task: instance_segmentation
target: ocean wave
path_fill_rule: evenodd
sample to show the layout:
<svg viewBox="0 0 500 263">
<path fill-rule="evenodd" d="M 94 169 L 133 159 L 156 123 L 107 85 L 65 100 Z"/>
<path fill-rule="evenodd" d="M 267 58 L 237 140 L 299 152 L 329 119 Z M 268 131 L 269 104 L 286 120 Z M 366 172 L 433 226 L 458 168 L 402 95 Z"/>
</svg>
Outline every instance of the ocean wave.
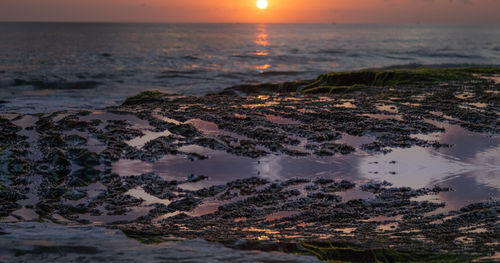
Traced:
<svg viewBox="0 0 500 263">
<path fill-rule="evenodd" d="M 189 70 L 185 71 L 175 70 L 169 70 L 165 71 L 162 71 L 159 75 L 154 78 L 159 79 L 180 78 L 195 79 L 206 79 L 205 75 L 206 71 L 202 70 Z"/>
<path fill-rule="evenodd" d="M 288 63 L 292 63 L 297 64 L 302 63 L 306 64 L 313 59 L 311 56 L 305 55 L 282 55 L 273 57 L 272 58 L 279 62 L 284 63 L 282 62 Z"/>
<path fill-rule="evenodd" d="M 278 76 L 283 75 L 290 76 L 294 76 L 306 73 L 308 72 L 298 71 L 262 71 L 264 72 L 259 72 L 258 75 L 265 76 Z"/>
<path fill-rule="evenodd" d="M 350 53 L 346 54 L 346 56 L 354 58 L 357 58 L 366 56 L 365 54 L 357 53 Z"/>
<path fill-rule="evenodd" d="M 10 81 L 8 81 L 0 80 L 0 88 L 6 88 L 12 86 L 12 82 Z"/>
<path fill-rule="evenodd" d="M 423 67 L 434 68 L 455 68 L 476 67 L 500 67 L 500 65 L 490 64 L 481 64 L 459 63 L 448 63 L 432 64 L 410 63 L 406 64 L 396 64 L 394 65 L 377 68 L 376 69 L 384 70 L 399 69 L 414 69 Z"/>
<path fill-rule="evenodd" d="M 183 56 L 183 59 L 190 60 L 197 60 L 201 59 L 197 57 L 192 55 L 187 55 Z"/>
<path fill-rule="evenodd" d="M 216 75 L 216 78 L 221 78 L 238 79 L 243 79 L 248 77 L 248 75 L 247 73 L 239 72 L 232 72 L 230 73 L 221 73 Z"/>
<path fill-rule="evenodd" d="M 416 51 L 412 51 L 399 53 L 399 55 L 412 55 L 418 57 L 448 58 L 473 59 L 483 59 L 483 57 L 479 55 L 461 53 L 451 52 L 444 52 L 424 50 L 418 50 Z"/>
<path fill-rule="evenodd" d="M 213 243 L 203 240 L 190 240 L 179 242 L 167 242 L 155 245 L 148 245 L 128 238 L 122 231 L 94 226 L 72 226 L 33 222 L 1 224 L 0 241 L 2 262 L 39 262 L 43 263 L 50 262 L 99 262 L 106 258 L 108 262 L 189 262 L 197 263 L 204 262 L 232 262 L 237 263 L 260 262 L 308 262 L 315 263 L 320 261 L 314 257 L 300 255 L 265 252 L 248 251 L 226 247 L 220 243 Z M 38 240 L 43 237 L 44 242 L 37 242 L 32 240 Z"/>
<path fill-rule="evenodd" d="M 233 54 L 232 57 L 246 59 L 261 59 L 264 57 L 260 55 L 244 54 Z"/>
<path fill-rule="evenodd" d="M 98 74 L 93 74 L 88 77 L 91 79 L 106 79 L 110 80 L 111 78 L 111 80 L 116 78 L 117 76 L 115 74 L 103 73 L 96 73 Z"/>
<path fill-rule="evenodd" d="M 334 55 L 341 54 L 345 54 L 347 51 L 344 49 L 327 49 L 323 50 L 320 50 L 314 53 L 319 54 L 330 54 Z"/>
<path fill-rule="evenodd" d="M 34 87 L 38 89 L 43 89 L 64 90 L 74 90 L 93 89 L 99 87 L 102 83 L 94 81 L 54 81 L 32 80 L 14 79 L 11 85 L 15 87 L 20 86 L 30 86 Z"/>
<path fill-rule="evenodd" d="M 208 80 L 212 80 L 214 79 L 203 76 L 194 76 L 179 74 L 174 74 L 170 75 L 166 75 L 156 76 L 156 79 L 162 80 L 169 79 L 191 79 Z M 162 83 L 161 81 L 159 82 L 154 82 L 157 83 Z"/>
<path fill-rule="evenodd" d="M 483 56 L 477 55 L 471 55 L 455 53 L 430 53 L 429 56 L 434 57 L 453 58 L 460 58 L 477 59 L 483 59 Z"/>
<path fill-rule="evenodd" d="M 207 72 L 204 70 L 165 70 L 160 72 L 160 74 L 164 75 L 175 74 L 199 74 Z"/>
<path fill-rule="evenodd" d="M 388 59 L 403 60 L 414 60 L 417 58 L 402 56 L 387 55 L 383 55 L 381 56 Z"/>
</svg>

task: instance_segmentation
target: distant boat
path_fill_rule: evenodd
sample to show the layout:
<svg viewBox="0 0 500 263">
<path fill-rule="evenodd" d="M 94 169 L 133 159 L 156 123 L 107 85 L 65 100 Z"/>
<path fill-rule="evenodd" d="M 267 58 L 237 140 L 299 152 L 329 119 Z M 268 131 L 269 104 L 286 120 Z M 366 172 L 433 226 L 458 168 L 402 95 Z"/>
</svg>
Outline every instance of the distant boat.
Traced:
<svg viewBox="0 0 500 263">
<path fill-rule="evenodd" d="M 337 22 L 333 22 L 330 24 L 334 25 L 337 25 Z"/>
</svg>

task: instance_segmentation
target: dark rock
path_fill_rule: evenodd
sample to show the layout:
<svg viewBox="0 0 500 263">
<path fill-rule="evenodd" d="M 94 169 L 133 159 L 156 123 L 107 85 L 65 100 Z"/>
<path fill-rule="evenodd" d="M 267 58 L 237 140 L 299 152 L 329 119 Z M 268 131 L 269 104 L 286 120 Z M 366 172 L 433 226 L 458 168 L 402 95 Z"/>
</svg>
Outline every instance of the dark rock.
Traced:
<svg viewBox="0 0 500 263">
<path fill-rule="evenodd" d="M 190 197 L 183 199 L 173 202 L 167 206 L 167 207 L 176 211 L 190 211 L 196 207 L 202 202 L 200 201 L 202 200 L 191 197 Z"/>
<path fill-rule="evenodd" d="M 64 140 L 59 135 L 55 134 L 51 134 L 51 135 L 42 135 L 39 141 L 40 144 L 47 147 L 56 147 L 61 148 L 66 146 L 66 144 Z"/>
<path fill-rule="evenodd" d="M 45 158 L 41 161 L 36 163 L 36 171 L 40 174 L 45 175 L 50 181 L 55 182 L 59 182 L 65 179 L 65 178 L 71 171 L 71 164 L 62 150 L 57 148 L 50 148 Z"/>
<path fill-rule="evenodd" d="M 187 181 L 191 183 L 193 183 L 208 179 L 208 177 L 203 175 L 196 175 L 192 174 L 189 176 L 188 177 Z"/>
<path fill-rule="evenodd" d="M 212 197 L 217 195 L 221 193 L 226 190 L 226 186 L 224 185 L 220 185 L 218 186 L 212 186 L 208 188 L 201 189 L 196 191 L 195 194 L 200 197 Z"/>
<path fill-rule="evenodd" d="M 317 184 L 323 185 L 332 183 L 335 181 L 331 179 L 319 178 L 315 180 L 314 183 Z"/>
<path fill-rule="evenodd" d="M 67 185 L 73 187 L 83 187 L 96 182 L 100 180 L 101 171 L 89 168 L 85 168 L 74 172 L 69 175 L 67 181 Z"/>
<path fill-rule="evenodd" d="M 195 153 L 189 153 L 187 157 L 190 161 L 195 161 L 208 159 L 208 156 L 203 155 Z"/>
<path fill-rule="evenodd" d="M 95 153 L 91 152 L 86 149 L 82 148 L 72 148 L 68 149 L 68 155 L 69 159 L 79 166 L 88 168 L 96 166 L 100 164 L 100 160 L 99 156 Z"/>
<path fill-rule="evenodd" d="M 364 191 L 375 193 L 379 193 L 380 192 L 387 186 L 391 186 L 392 184 L 386 181 L 382 181 L 384 182 L 370 182 L 360 186 L 360 189 Z"/>
<path fill-rule="evenodd" d="M 44 189 L 40 194 L 43 198 L 47 200 L 56 201 L 60 200 L 62 196 L 66 193 L 67 189 L 60 187 L 56 188 L 52 188 Z"/>
<path fill-rule="evenodd" d="M 73 200 L 76 201 L 81 199 L 87 196 L 87 193 L 83 191 L 74 189 L 70 190 L 68 190 L 64 195 L 63 197 L 69 200 Z"/>
<path fill-rule="evenodd" d="M 171 125 L 171 127 L 169 127 L 169 131 L 173 133 L 174 134 L 181 135 L 185 137 L 193 137 L 200 136 L 201 134 L 195 127 L 189 124 L 182 124 L 178 125 Z"/>
<path fill-rule="evenodd" d="M 67 145 L 72 147 L 85 145 L 87 143 L 87 139 L 77 135 L 70 135 L 63 138 L 63 139 Z"/>
<path fill-rule="evenodd" d="M 368 152 L 380 152 L 386 154 L 393 151 L 385 147 L 387 146 L 379 142 L 374 142 L 372 143 L 361 145 L 361 149 Z"/>
</svg>

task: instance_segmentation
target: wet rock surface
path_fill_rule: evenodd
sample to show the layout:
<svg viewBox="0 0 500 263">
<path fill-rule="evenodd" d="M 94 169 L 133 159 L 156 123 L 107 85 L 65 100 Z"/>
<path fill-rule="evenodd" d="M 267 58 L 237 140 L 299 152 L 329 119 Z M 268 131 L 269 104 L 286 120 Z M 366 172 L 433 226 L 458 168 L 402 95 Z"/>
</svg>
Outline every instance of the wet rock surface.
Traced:
<svg viewBox="0 0 500 263">
<path fill-rule="evenodd" d="M 498 87 L 486 81 L 453 82 L 436 85 L 367 88 L 358 92 L 329 95 L 302 95 L 291 93 L 243 96 L 220 94 L 201 97 L 165 96 L 132 100 L 122 106 L 96 111 L 75 110 L 33 115 L 10 114 L 0 118 L 0 216 L 5 221 L 45 220 L 58 223 L 107 225 L 138 238 L 164 240 L 168 236 L 216 241 L 241 248 L 246 247 L 237 240 L 258 241 L 275 250 L 284 250 L 278 244 L 315 243 L 318 248 L 330 241 L 370 249 L 391 248 L 409 250 L 433 251 L 478 256 L 488 255 L 498 250 L 500 201 L 494 195 L 490 201 L 470 205 L 454 211 L 443 211 L 444 202 L 431 201 L 432 197 L 455 190 L 432 185 L 422 188 L 395 186 L 390 182 L 360 180 L 345 172 L 340 178 L 322 177 L 320 173 L 305 172 L 292 178 L 273 178 L 262 176 L 259 171 L 242 178 L 239 168 L 228 163 L 217 163 L 217 168 L 228 166 L 234 176 L 223 181 L 205 175 L 210 166 L 200 173 L 187 173 L 180 176 L 162 176 L 155 171 L 169 171 L 170 166 L 162 167 L 163 163 L 202 164 L 215 160 L 214 153 L 260 164 L 262 158 L 286 156 L 298 162 L 306 158 L 322 160 L 339 160 L 351 156 L 382 156 L 398 149 L 435 149 L 456 147 L 434 139 L 431 135 L 447 132 L 442 124 L 457 126 L 474 133 L 488 134 L 496 138 L 500 132 Z"/>
</svg>

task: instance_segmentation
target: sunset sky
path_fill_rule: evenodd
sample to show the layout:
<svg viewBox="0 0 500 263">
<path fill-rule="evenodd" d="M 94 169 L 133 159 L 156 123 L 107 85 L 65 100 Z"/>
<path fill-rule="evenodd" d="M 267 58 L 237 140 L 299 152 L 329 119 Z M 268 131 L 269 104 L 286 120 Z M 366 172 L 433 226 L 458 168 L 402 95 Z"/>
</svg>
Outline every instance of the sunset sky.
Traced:
<svg viewBox="0 0 500 263">
<path fill-rule="evenodd" d="M 418 23 L 500 23 L 500 0 L 269 0 L 269 8 L 260 11 L 256 6 L 256 0 L 0 0 L 0 21 L 102 21 L 125 22 L 250 22 L 263 23 L 267 22 L 290 23 L 296 22 L 305 23 Z"/>
</svg>

